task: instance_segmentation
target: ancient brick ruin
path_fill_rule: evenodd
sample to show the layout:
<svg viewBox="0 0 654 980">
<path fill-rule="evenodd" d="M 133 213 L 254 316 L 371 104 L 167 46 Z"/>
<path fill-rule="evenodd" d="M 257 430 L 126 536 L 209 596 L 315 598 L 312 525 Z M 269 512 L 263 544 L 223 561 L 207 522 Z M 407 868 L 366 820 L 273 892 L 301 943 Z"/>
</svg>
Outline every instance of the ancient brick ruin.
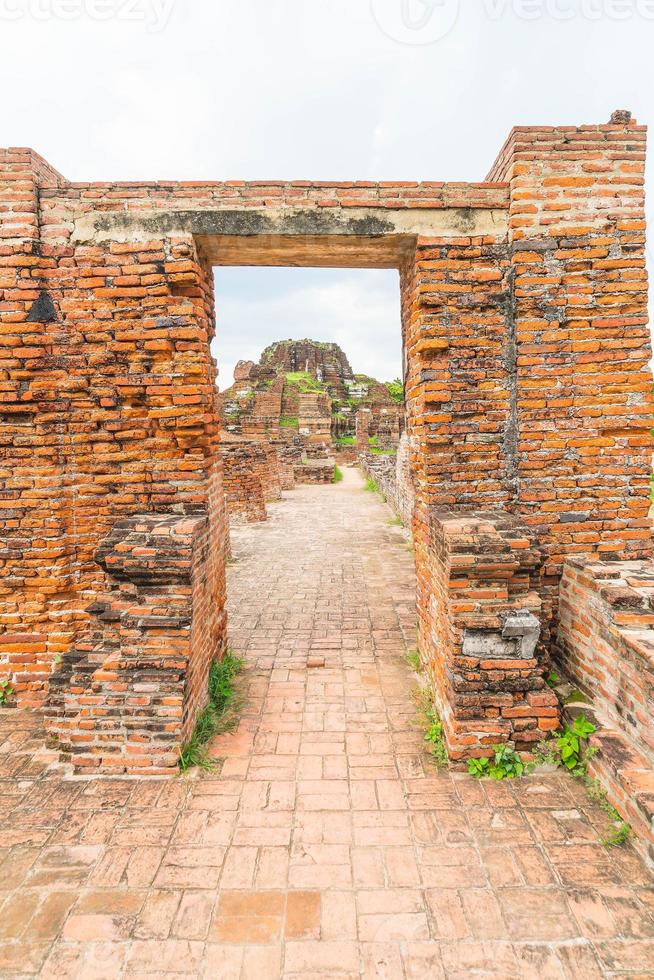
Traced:
<svg viewBox="0 0 654 980">
<path fill-rule="evenodd" d="M 209 345 L 214 333 L 213 265 L 325 265 L 398 269 L 401 294 L 406 401 L 403 508 L 411 512 L 419 586 L 420 654 L 428 669 L 453 759 L 483 753 L 500 740 L 526 749 L 558 723 L 558 705 L 544 678 L 554 648 L 640 762 L 631 783 L 652 800 L 651 757 L 651 532 L 649 523 L 652 395 L 645 261 L 644 177 L 646 130 L 621 112 L 606 125 L 518 128 L 512 132 L 485 182 L 218 182 L 70 183 L 30 149 L 0 150 L 0 262 L 2 507 L 0 661 L 24 705 L 47 705 L 52 725 L 80 769 L 166 772 L 204 697 L 207 664 L 224 649 L 225 490 L 246 516 L 263 502 L 244 485 L 268 418 L 288 453 L 264 496 L 291 481 L 297 462 L 283 432 L 284 391 L 256 391 L 256 413 L 241 412 L 236 441 L 220 447 L 220 408 Z M 320 393 L 308 391 L 289 414 L 317 440 L 327 433 Z M 590 670 L 588 630 L 601 637 L 603 672 L 629 677 L 630 701 Z M 371 420 L 359 415 L 359 449 L 369 446 Z M 606 582 L 622 583 L 617 597 L 606 596 Z"/>
<path fill-rule="evenodd" d="M 395 453 L 404 425 L 404 406 L 389 392 L 389 387 L 366 375 L 355 375 L 345 354 L 338 345 L 305 339 L 280 341 L 263 350 L 259 363 L 239 361 L 235 369 L 235 381 L 220 397 L 222 423 L 229 446 L 237 442 L 243 446 L 246 442 L 264 444 L 267 452 L 274 451 L 277 467 L 284 472 L 284 485 L 289 489 L 297 483 L 327 483 L 333 480 L 336 461 L 355 461 L 358 447 L 357 441 L 361 417 L 366 421 L 365 451 L 372 454 Z M 226 493 L 228 511 L 239 522 L 249 507 L 243 483 L 239 500 L 237 488 Z M 260 508 L 251 507 L 247 520 L 261 520 Z"/>
</svg>

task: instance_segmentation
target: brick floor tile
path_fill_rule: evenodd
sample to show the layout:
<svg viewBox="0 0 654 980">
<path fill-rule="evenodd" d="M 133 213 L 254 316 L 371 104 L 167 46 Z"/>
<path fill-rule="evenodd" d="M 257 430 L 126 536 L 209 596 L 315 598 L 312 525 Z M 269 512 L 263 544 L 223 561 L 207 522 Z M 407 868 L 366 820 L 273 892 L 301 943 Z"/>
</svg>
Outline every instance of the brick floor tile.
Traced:
<svg viewBox="0 0 654 980">
<path fill-rule="evenodd" d="M 159 974 L 179 972 L 198 975 L 200 968 L 204 950 L 204 944 L 200 942 L 177 939 L 159 940 L 134 940 L 128 951 L 126 964 L 131 971 L 146 974 Z"/>
<path fill-rule="evenodd" d="M 321 931 L 321 937 L 325 940 L 343 939 L 348 940 L 355 939 L 357 935 L 356 905 L 354 892 L 338 891 L 330 889 L 321 893 L 322 912 Z"/>
<path fill-rule="evenodd" d="M 136 922 L 134 930 L 134 937 L 141 939 L 165 939 L 169 936 L 172 923 L 177 911 L 182 895 L 181 891 L 166 889 L 158 890 L 154 889 L 149 892 Z"/>
<path fill-rule="evenodd" d="M 461 940 L 472 936 L 471 928 L 468 922 L 461 898 L 457 891 L 451 890 L 429 889 L 425 893 L 432 924 L 432 934 L 435 938 L 445 940 Z"/>
<path fill-rule="evenodd" d="M 305 977 L 313 973 L 319 976 L 337 976 L 348 973 L 359 976 L 359 949 L 357 943 L 346 941 L 334 941 L 302 942 L 290 941 L 286 944 L 285 963 L 285 972 L 291 976 L 295 974 Z"/>
<path fill-rule="evenodd" d="M 243 947 L 208 941 L 205 947 L 203 960 L 200 974 L 204 980 L 214 980 L 218 977 L 222 980 L 240 980 L 243 963 Z"/>
<path fill-rule="evenodd" d="M 321 894 L 316 891 L 312 892 L 298 891 L 288 893 L 286 908 L 286 914 L 284 934 L 286 939 L 320 939 L 321 905 Z"/>
<path fill-rule="evenodd" d="M 361 960 L 362 964 L 361 977 L 365 980 L 395 980 L 403 974 L 402 959 L 399 944 L 390 942 L 386 943 L 382 942 L 376 943 L 366 942 L 361 945 Z"/>
<path fill-rule="evenodd" d="M 300 487 L 272 506 L 266 524 L 232 529 L 234 563 L 229 566 L 230 643 L 246 660 L 243 715 L 235 732 L 218 738 L 209 749 L 219 763 L 214 772 L 164 779 L 64 779 L 39 756 L 43 738 L 38 715 L 10 710 L 0 715 L 0 976 L 113 980 L 196 980 L 315 980 L 371 977 L 392 980 L 502 980 L 585 980 L 653 977 L 654 887 L 650 874 L 630 846 L 608 850 L 599 844 L 607 822 L 579 782 L 559 772 L 513 782 L 475 781 L 464 772 L 439 771 L 428 757 L 411 693 L 415 680 L 405 661 L 405 650 L 415 643 L 414 576 L 410 552 L 388 540 L 388 510 L 349 473 L 334 487 Z M 310 656 L 325 662 L 323 667 L 307 667 Z"/>
<path fill-rule="evenodd" d="M 196 940 L 204 940 L 207 934 L 215 902 L 215 891 L 188 891 L 183 894 L 172 926 L 171 935 L 176 938 L 180 938 Z"/>
</svg>

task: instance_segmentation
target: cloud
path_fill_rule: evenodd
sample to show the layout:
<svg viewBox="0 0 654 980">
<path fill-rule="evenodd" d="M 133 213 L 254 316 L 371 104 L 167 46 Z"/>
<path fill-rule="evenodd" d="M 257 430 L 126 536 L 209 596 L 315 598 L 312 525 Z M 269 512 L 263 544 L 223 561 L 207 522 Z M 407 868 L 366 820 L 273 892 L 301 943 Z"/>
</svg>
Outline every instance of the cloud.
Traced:
<svg viewBox="0 0 654 980">
<path fill-rule="evenodd" d="M 251 268 L 219 268 L 215 274 L 216 288 L 217 329 L 213 349 L 220 371 L 219 381 L 221 390 L 231 385 L 234 365 L 238 359 L 258 360 L 263 348 L 278 339 L 308 339 L 337 342 L 347 355 L 355 372 L 369 374 L 382 380 L 389 380 L 401 374 L 401 335 L 398 273 L 393 270 L 346 270 Z"/>
<path fill-rule="evenodd" d="M 628 107 L 643 123 L 654 118 L 651 51 L 654 23 L 634 13 L 625 20 L 585 18 L 580 0 L 556 4 L 528 2 L 546 11 L 533 21 L 517 15 L 515 1 L 458 2 L 459 16 L 447 35 L 434 44 L 413 45 L 383 32 L 374 16 L 372 0 L 175 0 L 165 30 L 151 32 L 147 21 L 23 16 L 18 20 L 2 19 L 2 9 L 29 8 L 27 0 L 0 1 L 3 145 L 33 146 L 70 180 L 271 178 L 480 180 L 484 177 L 512 124 L 569 124 L 607 121 L 613 108 Z M 333 273 L 332 289 L 305 297 L 315 305 L 305 315 L 322 330 L 336 330 L 339 315 L 354 359 L 357 332 L 372 320 L 378 324 L 375 344 L 367 344 L 368 357 L 393 348 L 398 333 L 390 312 L 395 295 L 372 285 L 374 273 Z M 275 330 L 294 320 L 303 334 L 317 332 L 294 309 L 302 290 L 282 270 L 269 273 L 287 288 L 287 309 L 277 293 Z M 225 312 L 237 330 L 237 317 L 252 314 L 252 290 L 261 288 L 260 272 L 242 280 L 244 293 L 226 297 Z M 547 14 L 547 8 L 574 8 L 576 17 L 563 21 Z M 250 343 L 256 323 L 240 328 L 242 343 Z M 29 0 L 40 9 L 61 6 L 52 0 Z M 654 179 L 654 153 L 649 153 L 647 185 Z M 339 294 L 346 305 L 339 312 L 328 298 Z M 403 0 L 383 0 L 384 7 L 400 5 Z M 414 0 L 414 13 L 429 6 Z M 154 0 L 137 0 L 138 10 Z M 239 355 L 234 347 L 224 364 Z M 117 10 L 126 0 L 111 0 Z"/>
</svg>

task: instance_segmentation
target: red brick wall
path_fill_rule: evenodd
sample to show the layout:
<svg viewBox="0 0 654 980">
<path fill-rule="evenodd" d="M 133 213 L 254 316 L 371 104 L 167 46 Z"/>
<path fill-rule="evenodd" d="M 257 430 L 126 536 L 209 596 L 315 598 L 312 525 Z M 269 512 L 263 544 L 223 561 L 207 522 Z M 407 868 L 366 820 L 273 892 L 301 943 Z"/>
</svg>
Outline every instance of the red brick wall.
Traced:
<svg viewBox="0 0 654 980">
<path fill-rule="evenodd" d="M 588 693 L 610 726 L 623 732 L 627 738 L 648 760 L 650 766 L 654 768 L 654 721 L 652 714 L 654 703 L 654 568 L 650 562 L 610 562 L 589 558 L 572 558 L 566 562 L 560 588 L 560 623 L 557 640 L 558 656 L 565 673 Z"/>
<path fill-rule="evenodd" d="M 232 208 L 329 207 L 341 221 L 349 208 L 456 209 L 457 237 L 420 237 L 400 268 L 406 365 L 407 425 L 416 495 L 414 526 L 422 652 L 429 662 L 441 655 L 431 643 L 430 598 L 447 562 L 432 536 L 433 509 L 507 509 L 524 520 L 545 556 L 540 587 L 546 625 L 551 621 L 563 559 L 591 551 L 616 558 L 647 557 L 652 551 L 647 517 L 652 403 L 644 260 L 643 188 L 645 131 L 619 118 L 611 126 L 515 130 L 486 184 L 265 182 L 68 184 L 29 150 L 0 151 L 0 325 L 1 355 L 0 465 L 4 483 L 1 514 L 0 658 L 11 667 L 23 703 L 40 700 L 55 654 L 66 652 L 93 622 L 87 607 L 109 587 L 95 550 L 120 519 L 136 514 L 207 515 L 212 548 L 206 582 L 218 609 L 224 606 L 225 525 L 214 364 L 208 349 L 214 333 L 213 278 L 202 248 L 190 234 L 172 234 L 162 212 Z M 496 234 L 471 236 L 472 208 L 494 208 L 508 215 L 509 234 L 499 219 Z M 83 219 L 90 211 L 122 224 L 124 241 L 114 240 L 119 232 L 82 233 Z"/>
<path fill-rule="evenodd" d="M 56 668 L 50 680 L 49 730 L 56 734 L 78 771 L 157 774 L 176 771 L 178 746 L 191 735 L 197 711 L 207 702 L 207 675 L 210 663 L 222 654 L 225 643 L 225 610 L 216 600 L 216 573 L 220 574 L 222 555 L 217 555 L 210 539 L 210 523 L 206 516 L 184 518 L 147 514 L 121 519 L 95 554 L 99 565 L 106 571 L 106 586 L 89 608 L 90 622 Z"/>
<path fill-rule="evenodd" d="M 430 524 L 427 576 L 430 587 L 423 614 L 423 654 L 436 695 L 436 703 L 441 712 L 448 750 L 452 759 L 489 754 L 493 745 L 509 741 L 520 750 L 529 750 L 558 725 L 559 713 L 557 698 L 545 683 L 538 647 L 541 603 L 536 587 L 541 556 L 531 537 L 515 518 L 489 511 L 459 515 L 444 511 L 436 512 Z"/>
<path fill-rule="evenodd" d="M 259 444 L 253 442 L 239 441 L 237 442 L 224 442 L 221 447 L 221 453 L 224 470 L 223 478 L 226 506 L 230 521 L 235 524 L 250 523 L 266 520 L 265 495 L 257 456 L 260 452 Z"/>
<path fill-rule="evenodd" d="M 606 790 L 610 801 L 634 829 L 634 846 L 654 869 L 654 612 L 652 605 L 654 594 L 654 564 L 650 561 L 604 561 L 596 557 L 572 557 L 566 561 L 560 587 L 560 622 L 557 640 L 557 662 L 567 681 L 582 689 L 585 700 L 567 704 L 566 715 L 583 712 L 597 727 L 591 741 L 599 753 L 590 760 L 590 770 Z M 561 689 L 562 694 L 570 693 L 570 686 Z"/>
<path fill-rule="evenodd" d="M 55 188 L 63 181 L 39 156 L 29 149 L 0 150 L 0 480 L 2 487 L 0 506 L 0 664 L 5 663 L 24 705 L 41 705 L 52 659 L 66 649 L 72 637 L 74 619 L 69 596 L 74 571 L 70 535 L 72 505 L 70 488 L 65 478 L 66 422 L 69 405 L 67 370 L 60 355 L 60 333 L 51 304 L 43 294 L 57 266 L 50 249 L 42 245 L 39 206 L 39 184 L 45 179 Z"/>
<path fill-rule="evenodd" d="M 515 435 L 510 460 L 516 488 L 515 508 L 538 535 L 545 552 L 544 583 L 554 601 L 565 555 L 593 552 L 619 559 L 651 556 L 652 544 L 648 513 L 651 452 L 652 376 L 648 364 L 651 352 L 648 324 L 644 201 L 645 127 L 618 120 L 607 126 L 514 129 L 489 177 L 510 182 L 509 226 L 514 302 L 516 381 L 514 401 Z"/>
</svg>

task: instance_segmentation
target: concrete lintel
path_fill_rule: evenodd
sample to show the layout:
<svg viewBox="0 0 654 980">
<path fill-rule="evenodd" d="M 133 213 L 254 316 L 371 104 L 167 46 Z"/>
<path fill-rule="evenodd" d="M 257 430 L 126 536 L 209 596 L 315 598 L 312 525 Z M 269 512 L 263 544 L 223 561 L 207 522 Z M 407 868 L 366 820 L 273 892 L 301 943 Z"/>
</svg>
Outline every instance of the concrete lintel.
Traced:
<svg viewBox="0 0 654 980">
<path fill-rule="evenodd" d="M 74 222 L 73 241 L 86 243 L 146 241 L 159 237 L 195 237 L 206 256 L 215 264 L 331 264 L 396 265 L 419 238 L 448 238 L 490 236 L 501 240 L 507 233 L 507 212 L 501 209 L 459 208 L 430 209 L 343 207 L 290 207 L 195 209 L 137 212 L 90 212 Z"/>
</svg>

